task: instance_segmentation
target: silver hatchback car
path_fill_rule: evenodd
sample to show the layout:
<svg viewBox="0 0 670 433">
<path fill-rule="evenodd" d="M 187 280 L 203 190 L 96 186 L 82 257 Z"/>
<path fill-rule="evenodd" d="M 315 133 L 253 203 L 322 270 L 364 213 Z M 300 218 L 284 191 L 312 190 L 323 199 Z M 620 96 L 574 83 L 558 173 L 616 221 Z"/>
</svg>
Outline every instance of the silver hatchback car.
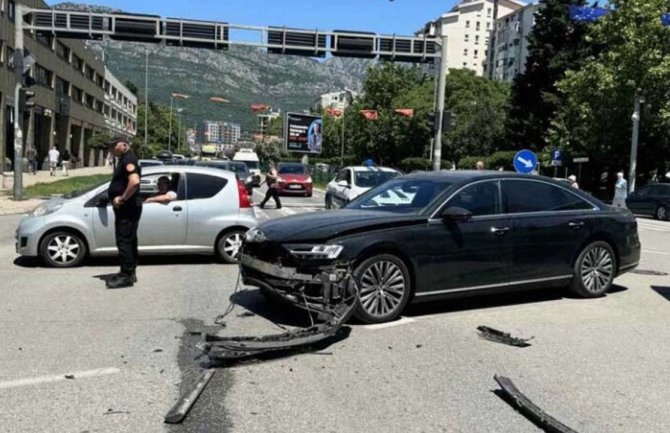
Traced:
<svg viewBox="0 0 670 433">
<path fill-rule="evenodd" d="M 144 205 L 138 231 L 139 255 L 184 254 L 214 254 L 225 263 L 236 263 L 245 232 L 257 224 L 255 213 L 245 188 L 236 178 L 235 173 L 207 167 L 183 166 L 171 166 L 144 167 L 140 187 L 140 194 L 146 198 L 157 192 L 157 179 L 162 176 L 168 176 L 171 180 L 171 189 L 177 193 L 177 199 L 167 204 L 150 203 Z M 108 181 L 87 191 L 73 194 L 70 198 L 57 198 L 46 201 L 21 221 L 16 233 L 16 252 L 24 256 L 40 257 L 45 264 L 56 267 L 69 267 L 79 265 L 88 256 L 116 255 L 118 251 L 115 244 L 114 213 L 107 196 Z"/>
</svg>

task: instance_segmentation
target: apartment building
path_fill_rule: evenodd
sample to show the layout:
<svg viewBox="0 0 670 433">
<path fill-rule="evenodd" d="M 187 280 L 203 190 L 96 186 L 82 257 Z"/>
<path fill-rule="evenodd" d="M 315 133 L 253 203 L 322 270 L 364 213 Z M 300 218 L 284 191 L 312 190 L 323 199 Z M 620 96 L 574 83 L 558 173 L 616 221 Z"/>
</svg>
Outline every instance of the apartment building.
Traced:
<svg viewBox="0 0 670 433">
<path fill-rule="evenodd" d="M 31 90 L 35 91 L 35 107 L 23 113 L 23 134 L 25 142 L 24 150 L 33 145 L 38 153 L 40 169 L 51 146 L 57 146 L 60 150 L 67 149 L 85 166 L 102 164 L 105 150 L 92 148 L 87 142 L 93 135 L 110 129 L 105 118 L 105 108 L 109 101 L 106 96 L 105 83 L 117 82 L 110 72 L 106 71 L 103 63 L 82 41 L 56 38 L 52 35 L 25 31 L 24 46 L 37 60 L 28 73 L 38 82 Z M 15 77 L 13 66 L 15 25 L 15 0 L 0 0 L 0 124 L 0 160 L 3 169 L 9 170 L 14 157 L 14 134 L 13 121 Z M 116 132 L 124 132 L 131 136 L 136 126 L 130 113 L 136 110 L 136 99 L 129 98 L 125 124 L 133 127 L 126 130 L 110 128 Z M 47 4 L 41 0 L 22 0 L 21 4 L 35 8 L 48 8 Z M 121 123 L 125 116 L 116 116 Z M 109 115 L 114 114 L 110 105 Z"/>
<path fill-rule="evenodd" d="M 104 87 L 105 95 L 104 108 L 103 112 L 107 129 L 114 134 L 125 134 L 129 136 L 135 136 L 137 128 L 137 96 L 134 94 L 123 84 L 105 67 L 104 71 L 105 75 Z"/>
<path fill-rule="evenodd" d="M 489 51 L 490 38 L 494 27 L 494 0 L 463 0 L 438 19 L 438 27 L 434 30 L 437 35 L 447 35 L 447 63 L 449 68 L 460 69 L 466 69 L 474 71 L 476 75 L 481 76 L 485 75 Z M 504 17 L 524 7 L 525 3 L 515 0 L 498 0 L 498 17 Z"/>
<path fill-rule="evenodd" d="M 525 72 L 525 66 L 528 55 L 528 35 L 530 34 L 535 23 L 535 14 L 541 8 L 541 4 L 535 3 L 519 9 L 497 20 L 495 27 L 496 30 L 495 47 L 488 48 L 494 50 L 494 58 L 492 76 L 493 80 L 511 82 L 517 74 L 521 74 Z"/>
</svg>

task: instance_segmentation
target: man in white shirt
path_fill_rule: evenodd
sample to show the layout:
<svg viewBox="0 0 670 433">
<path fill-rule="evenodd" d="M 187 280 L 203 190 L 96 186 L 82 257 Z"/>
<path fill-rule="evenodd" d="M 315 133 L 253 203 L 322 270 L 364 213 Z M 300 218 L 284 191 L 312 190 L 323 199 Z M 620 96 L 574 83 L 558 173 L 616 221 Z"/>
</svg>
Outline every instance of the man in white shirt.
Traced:
<svg viewBox="0 0 670 433">
<path fill-rule="evenodd" d="M 162 176 L 157 180 L 158 188 L 158 192 L 155 196 L 147 198 L 144 202 L 145 204 L 150 203 L 154 203 L 167 204 L 172 201 L 176 200 L 177 195 L 174 191 L 170 190 L 171 182 L 168 176 Z"/>
<path fill-rule="evenodd" d="M 50 176 L 54 176 L 57 174 L 55 174 L 58 163 L 60 157 L 60 153 L 56 147 L 57 146 L 53 146 L 51 150 L 50 149 L 48 153 L 48 157 L 50 172 Z"/>
<path fill-rule="evenodd" d="M 617 172 L 617 180 L 615 184 L 615 192 L 613 201 L 613 205 L 620 208 L 626 208 L 626 201 L 628 190 L 628 186 L 627 182 L 624 178 L 624 172 Z"/>
</svg>

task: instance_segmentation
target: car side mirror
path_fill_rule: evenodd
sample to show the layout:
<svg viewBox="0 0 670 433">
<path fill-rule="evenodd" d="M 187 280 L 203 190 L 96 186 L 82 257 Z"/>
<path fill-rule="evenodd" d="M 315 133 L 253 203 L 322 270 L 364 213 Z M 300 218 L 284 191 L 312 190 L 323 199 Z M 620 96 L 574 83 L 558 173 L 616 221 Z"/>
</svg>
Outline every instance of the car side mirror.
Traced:
<svg viewBox="0 0 670 433">
<path fill-rule="evenodd" d="M 93 206 L 102 208 L 107 207 L 110 201 L 109 202 L 109 198 L 106 194 L 98 196 L 95 200 L 94 204 L 95 205 Z"/>
<path fill-rule="evenodd" d="M 472 213 L 464 208 L 458 207 L 448 207 L 442 214 L 442 219 L 446 222 L 457 222 L 461 223 L 469 221 L 472 217 Z"/>
<path fill-rule="evenodd" d="M 350 184 L 345 180 L 342 180 L 337 182 L 337 185 L 343 187 L 350 188 Z"/>
</svg>

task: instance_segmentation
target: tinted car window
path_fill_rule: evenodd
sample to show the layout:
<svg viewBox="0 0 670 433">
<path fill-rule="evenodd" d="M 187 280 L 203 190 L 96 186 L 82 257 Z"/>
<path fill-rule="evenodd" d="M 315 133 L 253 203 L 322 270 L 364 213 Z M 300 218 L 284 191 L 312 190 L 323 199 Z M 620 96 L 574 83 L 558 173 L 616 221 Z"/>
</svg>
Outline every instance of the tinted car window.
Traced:
<svg viewBox="0 0 670 433">
<path fill-rule="evenodd" d="M 227 180 L 220 177 L 193 173 L 189 173 L 187 179 L 187 199 L 191 200 L 194 199 L 206 199 L 214 196 L 226 186 Z"/>
<path fill-rule="evenodd" d="M 466 187 L 449 200 L 446 207 L 459 207 L 467 210 L 471 212 L 473 216 L 492 215 L 499 213 L 500 205 L 500 199 L 497 181 L 490 181 L 473 184 Z"/>
<path fill-rule="evenodd" d="M 307 170 L 305 166 L 301 165 L 282 165 L 280 164 L 278 168 L 278 173 L 281 174 L 307 174 Z"/>
<path fill-rule="evenodd" d="M 337 182 L 341 181 L 345 181 L 349 182 L 349 174 L 348 176 L 349 171 L 347 170 L 341 170 L 338 174 L 336 180 Z"/>
<path fill-rule="evenodd" d="M 249 171 L 247 166 L 245 163 L 237 162 L 233 162 L 229 163 L 230 170 L 241 176 L 245 177 L 249 175 Z"/>
<path fill-rule="evenodd" d="M 578 196 L 554 185 L 542 182 L 521 180 L 505 180 L 503 183 L 503 195 L 507 213 L 518 213 L 552 211 L 583 210 L 593 209 L 593 206 Z"/>
<path fill-rule="evenodd" d="M 419 213 L 437 198 L 450 184 L 446 182 L 427 180 L 405 179 L 399 179 L 390 181 L 372 189 L 345 206 L 346 209 L 386 210 L 407 213 Z"/>
<path fill-rule="evenodd" d="M 377 186 L 397 176 L 399 174 L 396 172 L 372 171 L 356 171 L 355 174 L 355 184 L 360 187 L 369 187 L 369 188 Z"/>
</svg>

